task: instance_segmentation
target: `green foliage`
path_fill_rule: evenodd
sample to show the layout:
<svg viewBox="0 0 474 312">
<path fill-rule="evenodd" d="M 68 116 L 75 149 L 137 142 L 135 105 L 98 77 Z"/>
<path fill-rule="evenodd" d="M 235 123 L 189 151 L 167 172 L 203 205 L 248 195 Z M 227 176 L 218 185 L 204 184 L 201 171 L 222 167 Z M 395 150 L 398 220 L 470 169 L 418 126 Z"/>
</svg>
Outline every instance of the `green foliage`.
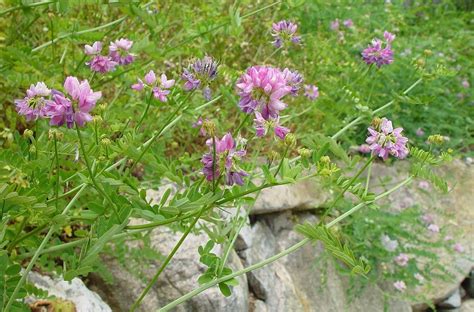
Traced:
<svg viewBox="0 0 474 312">
<path fill-rule="evenodd" d="M 357 259 L 354 253 L 350 248 L 347 243 L 343 243 L 337 235 L 329 228 L 324 225 L 315 225 L 308 223 L 301 225 L 297 225 L 295 228 L 296 231 L 313 240 L 317 241 L 317 240 L 321 241 L 326 249 L 332 256 L 346 264 L 352 274 L 364 276 L 368 274 L 371 268 L 363 259 Z"/>
</svg>

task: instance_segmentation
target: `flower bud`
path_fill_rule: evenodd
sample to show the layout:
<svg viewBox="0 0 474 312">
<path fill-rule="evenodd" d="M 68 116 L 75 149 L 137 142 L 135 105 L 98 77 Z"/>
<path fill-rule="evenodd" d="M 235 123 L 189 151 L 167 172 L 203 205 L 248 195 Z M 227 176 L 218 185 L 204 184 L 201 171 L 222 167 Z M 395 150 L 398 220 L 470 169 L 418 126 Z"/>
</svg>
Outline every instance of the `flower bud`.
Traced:
<svg viewBox="0 0 474 312">
<path fill-rule="evenodd" d="M 432 50 L 426 49 L 425 49 L 423 53 L 427 56 L 431 56 L 433 54 Z"/>
<path fill-rule="evenodd" d="M 445 140 L 445 139 L 442 135 L 438 134 L 434 134 L 436 135 L 430 135 L 428 138 L 428 143 L 430 144 L 434 144 L 438 145 L 442 144 Z"/>
<path fill-rule="evenodd" d="M 179 144 L 178 142 L 174 141 L 172 142 L 171 143 L 171 148 L 175 149 L 178 148 Z"/>
<path fill-rule="evenodd" d="M 417 60 L 416 63 L 419 67 L 424 67 L 426 63 L 424 59 L 421 58 Z"/>
<path fill-rule="evenodd" d="M 102 103 L 102 104 L 97 105 L 97 110 L 100 114 L 100 112 L 104 112 L 106 109 L 107 105 Z"/>
<path fill-rule="evenodd" d="M 49 130 L 48 135 L 49 140 L 52 140 L 57 139 L 55 140 L 60 141 L 64 138 L 64 134 L 60 131 L 52 128 L 52 129 Z"/>
<path fill-rule="evenodd" d="M 271 162 L 273 162 L 279 160 L 281 156 L 280 155 L 278 152 L 272 150 L 272 152 L 271 150 L 268 157 Z"/>
<path fill-rule="evenodd" d="M 329 164 L 331 162 L 330 157 L 325 155 L 326 156 L 322 156 L 320 159 L 320 162 L 324 164 Z"/>
<path fill-rule="evenodd" d="M 310 150 L 306 148 L 300 148 L 298 149 L 298 153 L 302 158 L 306 158 L 310 157 L 311 153 L 311 150 Z"/>
<path fill-rule="evenodd" d="M 105 137 L 101 139 L 101 143 L 106 146 L 109 146 L 111 144 L 111 140 L 109 138 Z"/>
<path fill-rule="evenodd" d="M 372 120 L 371 125 L 374 129 L 379 130 L 380 128 L 381 122 L 382 124 L 382 119 L 378 117 L 376 117 Z"/>
<path fill-rule="evenodd" d="M 33 154 L 37 153 L 36 152 L 36 146 L 34 145 L 30 145 L 29 152 Z"/>
<path fill-rule="evenodd" d="M 202 127 L 211 137 L 215 136 L 215 130 L 216 128 L 214 122 L 213 122 L 209 120 L 204 120 L 203 123 Z"/>
<path fill-rule="evenodd" d="M 295 135 L 291 133 L 288 133 L 285 137 L 284 142 L 287 147 L 293 147 L 297 144 L 296 143 L 297 140 Z"/>
<path fill-rule="evenodd" d="M 29 129 L 25 129 L 27 130 L 24 130 L 23 135 L 24 138 L 28 139 L 33 137 L 33 131 Z"/>
<path fill-rule="evenodd" d="M 103 121 L 102 117 L 99 115 L 95 115 L 94 117 L 93 115 L 93 120 L 94 124 L 100 125 Z"/>
</svg>

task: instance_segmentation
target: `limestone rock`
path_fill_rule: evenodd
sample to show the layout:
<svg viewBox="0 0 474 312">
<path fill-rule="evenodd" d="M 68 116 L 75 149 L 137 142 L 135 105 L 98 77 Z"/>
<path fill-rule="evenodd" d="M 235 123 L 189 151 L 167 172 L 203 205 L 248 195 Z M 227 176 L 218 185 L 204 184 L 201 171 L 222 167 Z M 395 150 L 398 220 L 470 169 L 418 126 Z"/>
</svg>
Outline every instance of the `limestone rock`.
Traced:
<svg viewBox="0 0 474 312">
<path fill-rule="evenodd" d="M 470 299 L 462 303 L 460 310 L 460 312 L 474 312 L 474 299 Z"/>
<path fill-rule="evenodd" d="M 256 299 L 252 303 L 253 311 L 290 311 L 294 312 L 305 311 L 337 312 L 342 311 L 370 312 L 383 311 L 384 304 L 383 295 L 380 289 L 375 286 L 367 289 L 351 302 L 347 296 L 348 280 L 338 275 L 332 262 L 328 262 L 326 276 L 330 277 L 323 284 L 321 278 L 321 268 L 315 265 L 317 260 L 322 258 L 323 252 L 321 245 L 307 244 L 289 256 L 282 258 L 271 264 L 249 273 L 249 290 Z M 246 247 L 238 252 L 246 266 L 254 264 L 285 249 L 298 242 L 302 237 L 293 230 L 294 225 L 305 221 L 316 222 L 316 217 L 307 212 L 295 215 L 288 211 L 281 213 L 259 216 L 253 225 L 248 227 L 241 232 L 240 247 Z M 410 305 L 403 302 L 393 301 L 389 303 L 390 311 L 403 312 L 411 311 Z"/>
<path fill-rule="evenodd" d="M 306 210 L 321 207 L 329 198 L 328 192 L 322 190 L 322 186 L 314 179 L 308 179 L 292 185 L 282 185 L 262 190 L 256 201 L 251 213 L 253 215 L 263 214 L 268 213 L 287 210 Z"/>
<path fill-rule="evenodd" d="M 144 299 L 139 310 L 144 311 L 154 311 L 199 286 L 197 279 L 205 270 L 205 266 L 200 263 L 197 247 L 206 243 L 208 239 L 206 234 L 194 235 L 190 234 L 165 270 L 161 275 L 157 282 Z M 102 283 L 96 287 L 104 293 L 104 299 L 114 305 L 114 311 L 127 311 L 131 304 L 136 300 L 148 281 L 152 278 L 158 269 L 162 259 L 158 259 L 149 267 L 141 268 L 142 279 L 127 271 L 113 259 L 104 259 L 114 278 L 115 282 L 111 285 Z M 220 292 L 218 288 L 212 288 L 177 307 L 174 311 L 227 311 L 234 312 L 248 311 L 248 292 L 246 276 L 238 278 L 239 285 L 232 288 L 232 295 L 226 298 Z M 175 233 L 167 228 L 156 228 L 151 235 L 151 246 L 165 256 L 169 253 L 183 233 Z M 241 269 L 242 265 L 236 253 L 232 251 L 227 265 L 235 271 Z M 219 255 L 219 250 L 215 251 Z"/>
<path fill-rule="evenodd" d="M 456 290 L 456 291 L 443 301 L 441 302 L 437 305 L 439 308 L 446 309 L 453 309 L 460 308 L 461 304 L 461 297 L 459 289 Z"/>
<path fill-rule="evenodd" d="M 111 308 L 104 302 L 98 294 L 88 289 L 80 279 L 76 278 L 69 282 L 65 281 L 61 278 L 55 278 L 53 279 L 48 276 L 44 276 L 35 272 L 30 272 L 28 275 L 28 281 L 33 284 L 38 288 L 48 291 L 49 295 L 64 299 L 73 303 L 77 312 L 88 312 L 92 311 L 97 312 L 112 312 Z M 31 298 L 30 297 L 27 301 L 37 301 Z"/>
</svg>

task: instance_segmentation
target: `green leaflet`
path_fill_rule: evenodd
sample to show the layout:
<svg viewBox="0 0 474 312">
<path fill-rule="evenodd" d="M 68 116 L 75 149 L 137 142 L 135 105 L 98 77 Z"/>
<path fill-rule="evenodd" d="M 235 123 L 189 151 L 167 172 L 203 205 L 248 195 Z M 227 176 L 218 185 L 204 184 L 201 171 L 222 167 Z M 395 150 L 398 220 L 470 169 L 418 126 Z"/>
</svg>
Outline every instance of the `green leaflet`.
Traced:
<svg viewBox="0 0 474 312">
<path fill-rule="evenodd" d="M 295 226 L 295 230 L 305 236 L 313 240 L 318 240 L 322 242 L 327 250 L 332 256 L 346 264 L 350 269 L 352 274 L 366 276 L 372 268 L 362 260 L 355 257 L 354 253 L 347 244 L 344 244 L 330 229 L 323 225 L 314 225 L 308 222 L 307 223 Z"/>
</svg>

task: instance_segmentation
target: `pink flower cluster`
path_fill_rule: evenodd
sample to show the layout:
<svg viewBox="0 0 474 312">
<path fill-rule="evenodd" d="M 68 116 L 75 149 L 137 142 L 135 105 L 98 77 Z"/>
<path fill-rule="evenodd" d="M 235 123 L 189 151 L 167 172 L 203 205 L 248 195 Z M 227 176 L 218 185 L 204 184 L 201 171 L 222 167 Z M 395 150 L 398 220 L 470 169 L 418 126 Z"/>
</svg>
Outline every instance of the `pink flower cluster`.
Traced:
<svg viewBox="0 0 474 312">
<path fill-rule="evenodd" d="M 340 27 L 340 23 L 339 19 L 336 19 L 330 22 L 330 29 L 334 31 L 338 31 Z M 354 27 L 354 23 L 353 23 L 352 19 L 347 19 L 343 21 L 343 25 L 347 28 L 351 28 Z"/>
<path fill-rule="evenodd" d="M 50 125 L 60 126 L 64 124 L 71 128 L 75 125 L 82 127 L 87 122 L 91 121 L 92 117 L 89 112 L 95 107 L 96 103 L 102 96 L 101 92 L 95 92 L 91 89 L 87 80 L 80 81 L 75 77 L 68 76 L 64 83 L 64 88 L 69 97 L 56 90 L 50 90 L 43 82 L 39 82 L 35 85 L 31 85 L 29 90 L 27 90 L 27 95 L 24 99 L 15 101 L 18 113 L 25 116 L 27 120 L 35 120 L 39 118 L 50 118 Z M 51 96 L 51 98 L 44 98 L 47 96 Z"/>
<path fill-rule="evenodd" d="M 155 98 L 162 102 L 167 102 L 167 97 L 170 93 L 169 89 L 173 87 L 176 81 L 172 79 L 168 80 L 166 74 L 162 74 L 159 81 L 154 71 L 150 70 L 144 77 L 144 79 L 142 80 L 138 78 L 138 82 L 131 86 L 132 89 L 140 92 L 146 88 L 144 87 L 150 88 L 152 93 Z"/>
<path fill-rule="evenodd" d="M 407 156 L 409 152 L 406 146 L 408 139 L 400 134 L 404 128 L 393 128 L 391 121 L 386 118 L 383 118 L 378 121 L 376 125 L 368 128 L 369 134 L 370 134 L 366 141 L 370 148 L 374 156 L 378 156 L 385 160 L 391 155 L 402 160 Z"/>
<path fill-rule="evenodd" d="M 235 184 L 239 185 L 243 185 L 243 177 L 248 176 L 246 172 L 237 167 L 235 160 L 241 159 L 246 153 L 245 149 L 236 150 L 236 144 L 230 133 L 227 133 L 222 139 L 216 138 L 207 140 L 205 145 L 208 145 L 210 151 L 202 156 L 201 162 L 203 165 L 203 173 L 208 181 L 217 181 L 221 178 L 221 173 L 225 172 L 225 181 L 227 185 L 231 186 Z"/>
<path fill-rule="evenodd" d="M 273 23 L 272 28 L 272 35 L 274 38 L 273 44 L 277 49 L 287 44 L 293 43 L 294 44 L 299 44 L 301 41 L 301 37 L 295 34 L 299 25 L 289 21 L 283 20 L 276 23 Z"/>
<path fill-rule="evenodd" d="M 103 73 L 109 72 L 115 70 L 116 66 L 121 65 L 127 65 L 133 62 L 134 56 L 129 51 L 134 43 L 127 39 L 123 38 L 110 43 L 108 55 L 101 55 L 102 47 L 102 42 L 98 41 L 94 42 L 92 46 L 90 45 L 85 45 L 84 50 L 86 55 L 92 56 L 92 59 L 86 63 L 92 71 Z"/>
<path fill-rule="evenodd" d="M 367 48 L 363 50 L 362 55 L 363 59 L 368 65 L 375 64 L 380 68 L 383 65 L 387 65 L 391 64 L 394 60 L 393 55 L 393 51 L 391 47 L 391 44 L 395 38 L 395 35 L 389 32 L 385 31 L 384 33 L 385 43 L 385 47 L 382 41 L 376 38 L 372 40 L 372 42 Z"/>
</svg>

